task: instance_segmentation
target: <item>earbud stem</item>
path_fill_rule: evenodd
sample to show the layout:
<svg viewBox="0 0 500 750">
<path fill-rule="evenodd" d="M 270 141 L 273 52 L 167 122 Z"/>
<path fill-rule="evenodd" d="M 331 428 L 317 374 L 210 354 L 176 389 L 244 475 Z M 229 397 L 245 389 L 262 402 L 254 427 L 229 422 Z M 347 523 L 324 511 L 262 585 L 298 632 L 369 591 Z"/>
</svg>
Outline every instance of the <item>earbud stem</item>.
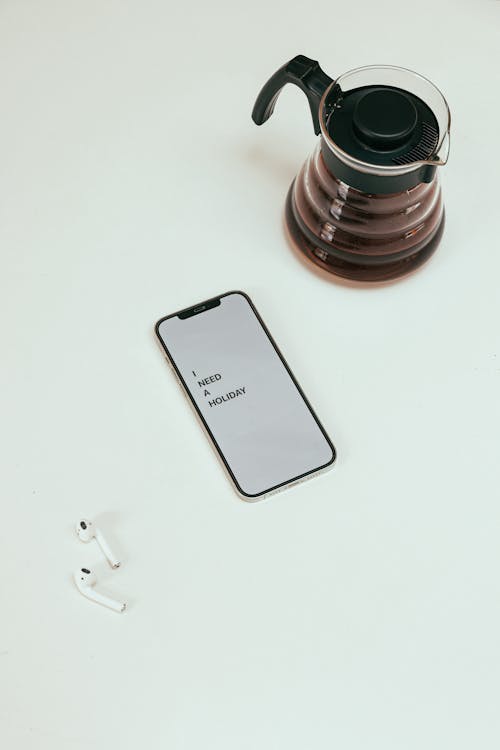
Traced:
<svg viewBox="0 0 500 750">
<path fill-rule="evenodd" d="M 119 602 L 96 591 L 89 587 L 81 587 L 80 589 L 81 593 L 89 599 L 116 612 L 120 613 L 124 611 L 126 607 L 126 603 Z"/>
<path fill-rule="evenodd" d="M 98 528 L 95 528 L 95 538 L 103 553 L 112 568 L 118 568 L 121 564 L 114 554 L 111 548 Z"/>
</svg>

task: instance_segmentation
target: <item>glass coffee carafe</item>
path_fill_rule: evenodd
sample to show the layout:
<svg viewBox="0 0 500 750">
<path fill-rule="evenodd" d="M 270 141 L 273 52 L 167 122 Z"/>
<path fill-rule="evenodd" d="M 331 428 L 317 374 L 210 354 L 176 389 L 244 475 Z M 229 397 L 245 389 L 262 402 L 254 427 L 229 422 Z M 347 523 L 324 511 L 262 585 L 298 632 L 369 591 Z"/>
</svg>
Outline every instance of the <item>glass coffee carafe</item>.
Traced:
<svg viewBox="0 0 500 750">
<path fill-rule="evenodd" d="M 280 91 L 286 83 L 293 83 L 301 88 L 309 100 L 315 133 L 321 135 L 318 145 L 293 182 L 286 201 L 286 224 L 293 242 L 310 260 L 331 273 L 350 279 L 364 281 L 383 281 L 393 279 L 412 271 L 428 259 L 438 245 L 444 227 L 444 211 L 436 167 L 446 164 L 449 146 L 450 115 L 447 103 L 440 91 L 427 79 L 409 70 L 390 66 L 371 66 L 352 70 L 334 80 L 324 73 L 317 62 L 299 55 L 277 71 L 262 88 L 251 115 L 258 126 L 264 123 L 272 113 Z"/>
</svg>

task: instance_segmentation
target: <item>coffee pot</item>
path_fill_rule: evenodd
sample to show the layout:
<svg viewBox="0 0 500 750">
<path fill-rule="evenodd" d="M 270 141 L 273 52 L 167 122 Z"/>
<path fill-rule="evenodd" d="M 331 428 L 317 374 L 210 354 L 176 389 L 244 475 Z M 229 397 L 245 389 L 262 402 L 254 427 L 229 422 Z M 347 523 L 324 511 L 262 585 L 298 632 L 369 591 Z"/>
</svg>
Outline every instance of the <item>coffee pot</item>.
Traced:
<svg viewBox="0 0 500 750">
<path fill-rule="evenodd" d="M 293 244 L 311 260 L 325 270 L 342 277 L 362 281 L 383 281 L 393 279 L 412 271 L 428 259 L 438 245 L 444 227 L 444 211 L 437 171 L 447 161 L 449 148 L 450 113 L 444 96 L 429 80 L 411 70 L 390 66 L 369 66 L 352 70 L 332 80 L 320 67 L 317 62 L 299 54 L 276 72 L 263 87 L 257 98 L 252 114 L 255 123 L 260 126 L 270 117 L 282 87 L 289 82 L 296 85 L 307 95 L 316 135 L 322 134 L 318 144 L 290 187 L 286 203 L 286 225 Z"/>
</svg>

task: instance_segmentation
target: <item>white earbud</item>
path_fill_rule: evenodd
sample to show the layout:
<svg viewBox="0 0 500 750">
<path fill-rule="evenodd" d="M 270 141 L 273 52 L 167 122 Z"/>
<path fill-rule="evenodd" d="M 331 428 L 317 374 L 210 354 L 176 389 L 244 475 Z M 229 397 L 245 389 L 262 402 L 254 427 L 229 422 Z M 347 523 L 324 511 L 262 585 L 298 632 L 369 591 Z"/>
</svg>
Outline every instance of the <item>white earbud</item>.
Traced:
<svg viewBox="0 0 500 750">
<path fill-rule="evenodd" d="M 120 562 L 113 553 L 109 545 L 105 539 L 101 531 L 89 520 L 85 519 L 81 519 L 76 526 L 76 532 L 82 542 L 89 543 L 94 537 L 109 563 L 112 568 L 118 568 L 121 564 Z"/>
<path fill-rule="evenodd" d="M 75 572 L 74 577 L 75 584 L 82 595 L 93 601 L 111 609 L 117 612 L 123 612 L 126 607 L 126 603 L 119 602 L 95 591 L 93 587 L 96 585 L 96 576 L 87 568 L 82 568 Z"/>
</svg>

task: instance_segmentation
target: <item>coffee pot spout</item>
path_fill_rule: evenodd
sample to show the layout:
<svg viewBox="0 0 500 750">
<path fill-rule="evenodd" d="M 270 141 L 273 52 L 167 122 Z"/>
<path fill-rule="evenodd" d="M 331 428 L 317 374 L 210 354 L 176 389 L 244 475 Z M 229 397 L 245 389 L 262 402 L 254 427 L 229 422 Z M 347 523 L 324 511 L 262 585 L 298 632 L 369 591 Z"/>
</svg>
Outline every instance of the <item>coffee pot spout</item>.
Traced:
<svg viewBox="0 0 500 750">
<path fill-rule="evenodd" d="M 309 103 L 313 122 L 314 130 L 317 136 L 320 132 L 320 121 L 319 110 L 322 97 L 325 91 L 334 81 L 322 70 L 318 62 L 299 54 L 275 72 L 262 88 L 256 100 L 252 113 L 252 118 L 257 125 L 263 124 L 272 115 L 278 97 L 283 87 L 288 83 L 296 84 L 307 96 Z"/>
<path fill-rule="evenodd" d="M 445 165 L 447 163 L 450 149 L 450 117 L 448 116 L 447 126 L 433 156 L 429 159 L 429 163 L 434 165 L 441 166 Z"/>
<path fill-rule="evenodd" d="M 430 183 L 434 178 L 437 167 L 445 165 L 448 161 L 450 146 L 450 131 L 451 119 L 449 109 L 447 104 L 443 97 L 441 102 L 436 103 L 435 111 L 439 126 L 440 137 L 433 151 L 427 158 L 421 159 L 420 164 L 421 165 L 420 176 L 423 183 Z"/>
</svg>

